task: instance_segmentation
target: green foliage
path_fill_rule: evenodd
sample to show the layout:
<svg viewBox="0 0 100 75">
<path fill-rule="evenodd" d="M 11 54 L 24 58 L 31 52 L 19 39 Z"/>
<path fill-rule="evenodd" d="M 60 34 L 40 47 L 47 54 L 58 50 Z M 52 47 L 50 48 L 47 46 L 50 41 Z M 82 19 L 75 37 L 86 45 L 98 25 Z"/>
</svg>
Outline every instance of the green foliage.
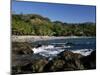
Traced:
<svg viewBox="0 0 100 75">
<path fill-rule="evenodd" d="M 21 14 L 17 15 L 13 14 L 12 17 L 12 34 L 15 35 L 33 35 L 48 36 L 73 36 L 71 35 L 76 36 L 96 36 L 96 27 L 95 23 L 91 23 L 87 22 L 88 23 L 73 24 L 63 23 L 59 21 L 51 22 L 50 19 L 43 17 L 39 15 L 33 14 L 26 14 L 28 15 L 23 14 L 25 15 Z"/>
<path fill-rule="evenodd" d="M 12 33 L 14 34 L 23 35 L 21 34 L 26 35 L 27 35 L 33 32 L 32 27 L 33 26 L 29 24 L 31 23 L 27 23 L 23 21 L 21 21 L 21 19 L 17 21 L 18 20 L 14 19 L 12 21 Z"/>
</svg>

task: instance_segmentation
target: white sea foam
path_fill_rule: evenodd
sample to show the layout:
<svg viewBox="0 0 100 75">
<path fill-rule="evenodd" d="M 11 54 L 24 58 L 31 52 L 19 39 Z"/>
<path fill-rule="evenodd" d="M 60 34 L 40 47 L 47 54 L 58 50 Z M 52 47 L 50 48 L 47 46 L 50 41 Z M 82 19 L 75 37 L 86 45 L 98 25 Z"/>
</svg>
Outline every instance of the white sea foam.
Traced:
<svg viewBox="0 0 100 75">
<path fill-rule="evenodd" d="M 48 57 L 51 56 L 55 56 L 61 52 L 65 50 L 60 48 L 62 47 L 54 47 L 53 45 L 49 45 L 47 46 L 42 46 L 38 48 L 34 48 L 32 49 L 36 55 L 38 52 L 40 55 Z"/>
<path fill-rule="evenodd" d="M 93 50 L 94 49 L 82 49 L 78 50 L 72 50 L 73 53 L 79 53 L 85 56 L 90 55 Z"/>
<path fill-rule="evenodd" d="M 39 53 L 41 55 L 47 57 L 49 57 L 52 56 L 50 57 L 55 56 L 61 52 L 65 50 L 61 47 L 54 47 L 53 45 L 49 45 L 45 46 L 43 44 L 43 46 L 36 48 L 31 49 L 33 50 L 35 54 Z M 85 56 L 90 55 L 93 50 L 94 49 L 80 49 L 78 50 L 71 50 L 71 52 L 75 53 L 79 53 Z"/>
</svg>

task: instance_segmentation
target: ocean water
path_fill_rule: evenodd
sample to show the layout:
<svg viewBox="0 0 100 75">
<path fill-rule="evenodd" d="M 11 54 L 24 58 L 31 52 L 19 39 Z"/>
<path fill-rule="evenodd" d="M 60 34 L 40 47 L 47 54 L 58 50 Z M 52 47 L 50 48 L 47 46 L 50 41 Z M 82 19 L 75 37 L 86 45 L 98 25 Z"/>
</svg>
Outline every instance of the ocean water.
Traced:
<svg viewBox="0 0 100 75">
<path fill-rule="evenodd" d="M 46 57 L 51 57 L 58 56 L 56 55 L 65 50 L 69 50 L 73 52 L 74 53 L 79 53 L 85 56 L 89 55 L 93 50 L 96 50 L 96 38 L 68 38 L 66 39 L 60 39 L 46 40 L 42 41 L 44 40 L 41 41 L 33 42 L 33 45 L 36 45 L 41 44 L 41 46 L 37 48 L 32 48 L 32 50 L 33 50 L 35 54 L 39 54 Z"/>
</svg>

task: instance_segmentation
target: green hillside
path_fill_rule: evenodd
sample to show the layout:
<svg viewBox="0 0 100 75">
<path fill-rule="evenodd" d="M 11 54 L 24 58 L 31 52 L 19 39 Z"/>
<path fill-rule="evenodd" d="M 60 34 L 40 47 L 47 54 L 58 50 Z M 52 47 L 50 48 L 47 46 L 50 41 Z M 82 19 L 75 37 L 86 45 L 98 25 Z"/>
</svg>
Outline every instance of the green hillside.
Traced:
<svg viewBox="0 0 100 75">
<path fill-rule="evenodd" d="M 12 17 L 12 35 L 31 35 L 46 36 L 73 36 L 71 35 L 76 36 L 96 36 L 96 27 L 95 23 L 88 22 L 84 23 L 75 23 L 77 24 L 70 23 L 66 23 L 68 22 L 64 23 L 59 21 L 52 22 L 49 18 L 41 16 L 42 15 L 32 14 L 13 14 Z"/>
</svg>

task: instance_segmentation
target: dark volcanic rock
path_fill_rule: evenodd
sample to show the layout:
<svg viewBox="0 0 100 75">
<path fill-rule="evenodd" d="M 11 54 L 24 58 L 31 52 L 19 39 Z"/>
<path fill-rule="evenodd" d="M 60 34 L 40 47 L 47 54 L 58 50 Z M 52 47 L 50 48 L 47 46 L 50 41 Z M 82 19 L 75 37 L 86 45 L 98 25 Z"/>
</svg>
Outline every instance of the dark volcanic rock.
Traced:
<svg viewBox="0 0 100 75">
<path fill-rule="evenodd" d="M 53 72 L 58 71 L 68 71 L 79 70 L 83 70 L 84 68 L 83 64 L 80 62 L 80 58 L 83 57 L 81 54 L 73 53 L 69 51 L 65 51 L 61 52 L 60 54 L 57 54 L 59 55 L 50 61 L 49 62 L 45 67 L 44 69 L 46 72 L 53 71 Z M 48 67 L 49 67 L 49 68 L 48 69 Z"/>
<path fill-rule="evenodd" d="M 93 51 L 90 55 L 86 56 L 82 56 L 81 54 L 70 52 L 72 51 L 66 51 L 68 50 L 64 51 L 60 53 L 55 57 L 51 60 L 47 60 L 49 59 L 38 54 L 33 54 L 32 56 L 29 52 L 29 54 L 24 54 L 22 55 L 17 53 L 12 55 L 13 59 L 12 57 L 12 74 L 21 74 L 34 73 L 49 72 L 65 71 L 70 71 L 79 70 L 94 69 L 96 68 L 96 51 Z"/>
<path fill-rule="evenodd" d="M 85 69 L 96 69 L 96 50 L 94 51 L 89 55 L 82 58 L 81 59 L 81 63 L 84 65 Z"/>
<path fill-rule="evenodd" d="M 39 73 L 40 72 L 44 72 L 44 69 L 45 65 L 49 62 L 45 59 L 38 59 L 40 60 L 36 60 L 32 62 L 33 73 L 34 72 Z"/>
<path fill-rule="evenodd" d="M 47 59 L 42 56 L 38 55 L 16 55 L 14 56 L 13 54 L 12 65 L 12 74 L 23 74 L 28 73 L 39 72 L 43 72 L 43 70 L 44 66 L 48 63 Z M 15 58 L 15 56 L 16 56 L 16 57 Z"/>
<path fill-rule="evenodd" d="M 70 51 L 64 50 L 66 51 L 64 51 L 59 54 L 58 53 L 58 58 L 59 56 L 62 60 L 63 59 L 67 61 L 68 59 L 68 61 L 71 60 L 79 59 L 84 56 L 82 56 L 82 55 L 77 53 L 73 53 Z"/>
<path fill-rule="evenodd" d="M 50 61 L 49 62 L 46 66 L 45 64 L 44 70 L 45 72 L 49 72 L 62 71 L 63 69 L 63 67 L 65 63 L 65 61 L 60 59 L 54 59 Z"/>
<path fill-rule="evenodd" d="M 12 73 L 15 74 L 25 72 L 29 71 L 28 72 L 32 70 L 31 66 L 30 65 L 31 60 L 33 59 L 32 56 L 33 52 L 29 43 L 23 42 L 12 42 Z M 23 69 L 21 68 L 26 67 L 28 66 L 27 71 L 24 70 L 23 72 Z"/>
<path fill-rule="evenodd" d="M 31 71 L 32 72 L 31 62 L 30 64 L 31 60 L 32 62 L 31 56 L 24 55 L 26 56 L 18 55 L 13 55 L 12 62 L 12 74 L 18 74 L 22 73 L 27 72 L 27 73 Z M 26 69 L 27 69 L 27 70 L 26 71 Z"/>
<path fill-rule="evenodd" d="M 23 42 L 12 42 L 12 54 L 21 54 L 19 55 L 26 54 L 33 54 L 33 52 L 29 43 Z"/>
<path fill-rule="evenodd" d="M 43 45 L 39 43 L 40 44 L 37 44 L 35 48 L 41 47 Z"/>
</svg>

